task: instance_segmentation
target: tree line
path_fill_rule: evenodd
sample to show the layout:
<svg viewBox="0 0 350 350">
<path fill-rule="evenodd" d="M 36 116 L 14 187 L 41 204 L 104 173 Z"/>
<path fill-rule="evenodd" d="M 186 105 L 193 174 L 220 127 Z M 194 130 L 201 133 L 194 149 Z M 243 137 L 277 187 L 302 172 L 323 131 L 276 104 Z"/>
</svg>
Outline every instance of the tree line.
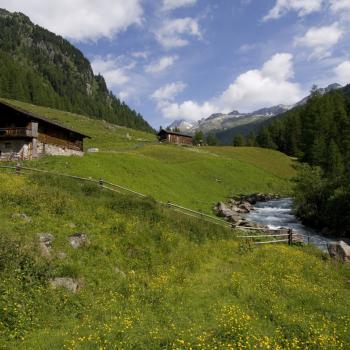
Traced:
<svg viewBox="0 0 350 350">
<path fill-rule="evenodd" d="M 350 236 L 350 179 L 349 175 L 350 165 L 350 84 L 346 88 L 333 91 L 323 95 L 314 87 L 306 104 L 290 110 L 281 117 L 274 118 L 269 124 L 262 128 L 256 138 L 257 145 L 278 150 L 298 159 L 302 164 L 299 168 L 298 176 L 295 180 L 295 193 L 297 212 L 304 222 L 333 234 Z"/>
</svg>

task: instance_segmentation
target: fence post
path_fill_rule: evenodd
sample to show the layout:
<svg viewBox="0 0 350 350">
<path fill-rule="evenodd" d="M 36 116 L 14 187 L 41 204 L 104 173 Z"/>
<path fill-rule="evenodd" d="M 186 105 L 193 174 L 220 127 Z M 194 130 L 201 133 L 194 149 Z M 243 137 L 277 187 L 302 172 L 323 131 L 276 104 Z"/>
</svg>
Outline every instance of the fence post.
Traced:
<svg viewBox="0 0 350 350">
<path fill-rule="evenodd" d="M 17 163 L 15 169 L 15 171 L 16 175 L 20 175 L 21 167 L 19 163 Z"/>
<path fill-rule="evenodd" d="M 288 231 L 288 244 L 291 246 L 293 243 L 293 231 L 294 230 L 290 229 Z"/>
<path fill-rule="evenodd" d="M 101 177 L 99 180 L 99 184 L 102 188 L 104 185 L 104 181 Z"/>
</svg>

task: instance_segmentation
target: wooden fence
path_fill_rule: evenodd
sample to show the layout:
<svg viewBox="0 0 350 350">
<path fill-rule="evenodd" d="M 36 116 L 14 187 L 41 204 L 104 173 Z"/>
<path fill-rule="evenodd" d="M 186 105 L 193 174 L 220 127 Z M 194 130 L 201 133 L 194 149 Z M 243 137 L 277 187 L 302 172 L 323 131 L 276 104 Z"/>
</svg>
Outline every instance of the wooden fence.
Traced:
<svg viewBox="0 0 350 350">
<path fill-rule="evenodd" d="M 24 167 L 20 165 L 12 166 L 3 165 L 5 166 L 0 166 L 0 169 L 9 170 L 13 173 L 20 175 L 24 172 L 30 172 L 39 173 L 51 176 L 55 176 L 69 178 L 81 181 L 93 183 L 100 186 L 102 188 L 112 192 L 125 193 L 129 193 L 146 199 L 148 196 L 142 193 L 135 191 L 123 186 L 106 181 L 102 179 L 97 180 L 90 177 L 84 177 L 60 173 L 44 170 L 34 168 Z M 162 206 L 169 208 L 181 214 L 214 224 L 219 225 L 227 229 L 236 229 L 242 231 L 252 231 L 262 232 L 262 229 L 250 227 L 236 227 L 226 221 L 214 216 L 178 205 L 170 202 L 164 202 L 155 200 L 156 202 Z M 260 242 L 255 242 L 256 245 L 283 243 L 293 244 L 293 237 L 295 234 L 291 229 L 285 234 L 274 234 L 235 236 L 240 239 L 247 239 L 254 240 L 264 238 L 279 238 Z M 313 239 L 312 236 L 307 236 L 299 233 L 296 235 L 304 237 L 309 245 Z M 328 242 L 324 241 L 322 242 L 326 244 Z M 284 236 L 286 238 L 279 239 Z"/>
</svg>

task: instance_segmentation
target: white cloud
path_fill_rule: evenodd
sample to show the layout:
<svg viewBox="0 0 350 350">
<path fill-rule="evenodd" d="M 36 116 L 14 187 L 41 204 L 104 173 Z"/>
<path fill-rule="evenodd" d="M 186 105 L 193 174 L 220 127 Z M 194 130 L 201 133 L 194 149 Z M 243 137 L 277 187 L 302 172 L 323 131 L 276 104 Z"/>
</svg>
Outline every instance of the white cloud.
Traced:
<svg viewBox="0 0 350 350">
<path fill-rule="evenodd" d="M 0 8 L 5 8 L 10 11 L 19 11 L 24 13 L 30 17 L 34 22 L 46 28 L 55 33 L 77 41 L 96 40 L 102 37 L 110 38 L 117 33 L 126 29 L 131 25 L 136 24 L 140 24 L 142 20 L 143 11 L 140 0 L 62 0 L 58 1 L 44 0 L 0 0 Z"/>
<path fill-rule="evenodd" d="M 293 64 L 293 55 L 286 53 L 278 53 L 266 62 L 260 70 L 255 69 L 242 74 L 229 86 L 227 90 L 222 93 L 218 100 L 218 104 L 223 110 L 228 112 L 234 108 L 244 111 L 251 111 L 258 108 L 280 104 L 291 104 L 297 102 L 302 96 L 301 90 L 299 85 L 289 80 L 294 77 Z"/>
<path fill-rule="evenodd" d="M 238 50 L 241 53 L 247 53 L 252 51 L 256 49 L 257 48 L 257 44 L 244 44 L 240 46 Z"/>
<path fill-rule="evenodd" d="M 132 57 L 136 58 L 147 59 L 149 56 L 149 52 L 147 51 L 135 51 L 137 52 L 133 52 L 132 55 L 131 53 Z"/>
<path fill-rule="evenodd" d="M 318 58 L 322 58 L 326 57 L 330 55 L 330 51 L 339 41 L 343 35 L 343 31 L 337 23 L 330 26 L 318 27 L 313 27 L 309 29 L 303 37 L 297 37 L 295 40 L 295 44 L 297 45 L 306 47 L 312 50 L 312 54 L 311 57 Z"/>
<path fill-rule="evenodd" d="M 338 65 L 334 70 L 334 71 L 336 75 L 336 82 L 337 82 L 342 85 L 345 85 L 350 84 L 350 60 L 346 61 L 345 61 Z"/>
<path fill-rule="evenodd" d="M 168 11 L 176 9 L 182 7 L 192 6 L 196 4 L 197 0 L 163 0 L 163 9 L 166 11 Z"/>
<path fill-rule="evenodd" d="M 347 21 L 349 21 L 350 19 L 350 0 L 330 0 L 331 4 L 330 3 L 330 8 L 333 13 L 337 15 L 339 15 L 340 19 Z"/>
<path fill-rule="evenodd" d="M 186 84 L 182 82 L 174 82 L 176 83 L 171 83 L 164 86 L 155 91 L 151 96 L 151 98 L 157 101 L 172 100 L 181 92 L 186 88 Z"/>
<path fill-rule="evenodd" d="M 333 12 L 350 11 L 350 0 L 331 0 L 331 9 Z"/>
<path fill-rule="evenodd" d="M 189 42 L 189 37 L 201 38 L 201 33 L 198 22 L 194 19 L 189 17 L 170 20 L 165 21 L 155 34 L 156 38 L 161 45 L 167 48 L 188 46 Z"/>
<path fill-rule="evenodd" d="M 174 56 L 165 56 L 154 62 L 150 64 L 145 67 L 145 71 L 148 73 L 159 73 L 163 71 L 171 66 L 178 60 L 178 56 L 176 55 L 172 55 Z"/>
<path fill-rule="evenodd" d="M 129 81 L 128 70 L 133 69 L 135 65 L 134 61 L 127 64 L 122 64 L 120 57 L 114 57 L 109 55 L 105 58 L 98 56 L 94 58 L 91 63 L 94 73 L 103 75 L 106 81 L 107 85 L 111 88 L 115 87 L 119 87 L 125 84 Z"/>
<path fill-rule="evenodd" d="M 190 120 L 198 120 L 202 118 L 218 112 L 222 112 L 226 113 L 235 109 L 242 111 L 252 111 L 263 107 L 281 104 L 292 104 L 300 100 L 303 95 L 299 85 L 291 81 L 294 75 L 293 66 L 293 55 L 286 53 L 280 53 L 275 55 L 263 65 L 261 69 L 250 70 L 238 76 L 234 82 L 223 92 L 217 97 L 215 97 L 201 104 L 191 100 L 180 103 L 173 102 L 166 99 L 158 102 L 157 107 L 162 112 L 163 116 L 170 119 L 174 119 L 178 118 Z"/>
<path fill-rule="evenodd" d="M 275 5 L 263 19 L 263 20 L 268 21 L 268 20 L 277 19 L 281 17 L 290 11 L 294 11 L 298 13 L 299 16 L 304 16 L 321 10 L 324 0 L 277 0 Z M 338 0 L 333 0 L 336 1 Z"/>
</svg>

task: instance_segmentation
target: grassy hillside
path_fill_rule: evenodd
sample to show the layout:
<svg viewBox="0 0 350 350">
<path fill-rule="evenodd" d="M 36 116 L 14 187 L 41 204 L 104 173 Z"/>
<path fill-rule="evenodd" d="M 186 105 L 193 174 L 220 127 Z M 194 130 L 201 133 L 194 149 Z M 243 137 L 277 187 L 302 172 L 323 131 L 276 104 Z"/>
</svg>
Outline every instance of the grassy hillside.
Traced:
<svg viewBox="0 0 350 350">
<path fill-rule="evenodd" d="M 231 194 L 261 192 L 287 193 L 290 189 L 289 177 L 293 174 L 289 159 L 276 152 L 257 149 L 240 150 L 237 154 L 234 150 L 209 149 L 205 151 L 174 146 L 154 145 L 125 152 L 88 155 L 82 158 L 46 158 L 36 162 L 32 162 L 31 165 L 73 174 L 102 178 L 115 183 L 124 185 L 163 201 L 169 201 L 187 206 L 194 209 L 211 210 L 212 204 L 227 197 Z M 268 169 L 268 164 L 278 163 L 279 167 Z M 244 153 L 248 154 L 245 160 Z"/>
<path fill-rule="evenodd" d="M 108 123 L 94 120 L 81 116 L 59 111 L 35 106 L 15 101 L 8 101 L 16 106 L 49 118 L 91 136 L 92 140 L 86 140 L 85 147 L 98 147 L 101 152 L 97 154 L 87 154 L 83 158 L 47 157 L 30 163 L 31 166 L 95 178 L 100 178 L 129 187 L 134 190 L 141 192 L 163 201 L 169 201 L 187 206 L 191 208 L 210 212 L 214 203 L 224 199 L 233 194 L 249 193 L 258 192 L 288 194 L 291 188 L 290 179 L 294 176 L 293 161 L 288 157 L 276 151 L 256 148 L 210 147 L 183 147 L 171 145 L 162 145 L 157 142 L 155 135 L 118 127 Z"/>
<path fill-rule="evenodd" d="M 350 271 L 346 266 L 335 263 L 315 249 L 283 246 L 255 247 L 236 241 L 233 232 L 216 226 L 180 216 L 167 209 L 159 207 L 150 199 L 141 200 L 131 197 L 107 193 L 92 185 L 54 178 L 10 176 L 0 172 L 0 223 L 0 349 L 34 350 L 170 349 L 348 349 L 350 345 L 350 291 L 349 287 Z M 47 281 L 55 277 L 68 277 L 79 279 L 83 287 L 79 293 L 73 294 L 63 289 L 52 289 Z M 38 235 L 41 231 L 55 235 L 50 258 L 41 257 L 38 247 Z M 77 232 L 85 232 L 88 236 L 92 245 L 75 250 L 70 247 L 66 237 Z M 68 254 L 64 259 L 58 257 L 59 252 Z"/>
</svg>

